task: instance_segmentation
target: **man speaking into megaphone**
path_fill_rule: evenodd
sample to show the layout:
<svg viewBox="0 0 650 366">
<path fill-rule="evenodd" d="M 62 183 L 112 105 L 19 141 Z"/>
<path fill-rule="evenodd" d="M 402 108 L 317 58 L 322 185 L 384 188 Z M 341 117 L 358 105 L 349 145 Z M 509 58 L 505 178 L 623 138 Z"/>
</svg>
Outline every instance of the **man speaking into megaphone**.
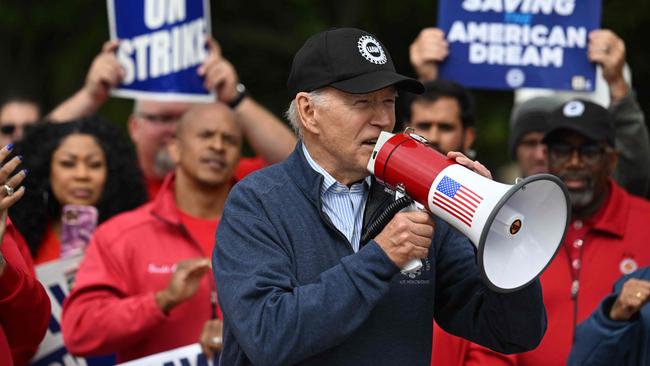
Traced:
<svg viewBox="0 0 650 366">
<path fill-rule="evenodd" d="M 546 330 L 546 317 L 538 279 L 507 293 L 492 291 L 482 279 L 471 242 L 446 223 L 424 211 L 398 213 L 366 244 L 360 240 L 367 228 L 394 199 L 368 172 L 367 165 L 381 132 L 393 130 L 395 100 L 399 91 L 422 92 L 422 84 L 396 73 L 390 56 L 384 46 L 372 35 L 359 29 L 341 28 L 319 33 L 309 38 L 295 56 L 287 85 L 293 98 L 287 114 L 300 137 L 294 153 L 285 161 L 253 174 L 236 185 L 230 193 L 218 231 L 213 256 L 213 265 L 218 294 L 224 317 L 222 365 L 429 365 L 433 319 L 450 332 L 505 353 L 521 352 L 535 348 Z M 473 170 L 489 175 L 486 169 L 459 154 L 450 154 L 456 161 Z M 403 274 L 400 269 L 413 259 L 421 259 L 421 269 Z"/>
</svg>

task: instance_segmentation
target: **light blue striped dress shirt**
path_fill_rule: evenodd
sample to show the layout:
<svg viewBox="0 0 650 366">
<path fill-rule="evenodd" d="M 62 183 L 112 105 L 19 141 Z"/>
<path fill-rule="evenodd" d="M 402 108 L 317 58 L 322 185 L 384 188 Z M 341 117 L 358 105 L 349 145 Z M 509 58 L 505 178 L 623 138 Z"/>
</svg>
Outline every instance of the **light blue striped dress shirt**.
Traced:
<svg viewBox="0 0 650 366">
<path fill-rule="evenodd" d="M 303 152 L 308 162 L 312 169 L 321 174 L 324 178 L 323 183 L 320 189 L 321 199 L 324 213 L 329 217 L 332 223 L 348 240 L 351 244 L 355 253 L 359 250 L 364 210 L 368 196 L 370 181 L 370 176 L 360 183 L 356 183 L 349 187 L 336 181 L 332 176 L 315 161 L 313 160 L 304 144 L 302 146 Z"/>
</svg>

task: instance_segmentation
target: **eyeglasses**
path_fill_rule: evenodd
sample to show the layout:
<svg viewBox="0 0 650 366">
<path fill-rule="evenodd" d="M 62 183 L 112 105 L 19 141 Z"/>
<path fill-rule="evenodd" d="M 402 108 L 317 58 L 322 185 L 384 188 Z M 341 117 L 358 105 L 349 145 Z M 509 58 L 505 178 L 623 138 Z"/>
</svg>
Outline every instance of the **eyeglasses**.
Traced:
<svg viewBox="0 0 650 366">
<path fill-rule="evenodd" d="M 527 150 L 535 149 L 539 147 L 545 147 L 545 144 L 539 139 L 531 139 L 527 140 L 521 140 L 518 145 L 519 146 L 524 149 L 529 149 Z"/>
<path fill-rule="evenodd" d="M 557 164 L 567 162 L 573 155 L 577 151 L 581 160 L 586 163 L 597 163 L 607 150 L 605 146 L 594 144 L 587 144 L 576 146 L 568 144 L 550 144 L 548 147 L 549 154 L 552 162 Z"/>
<path fill-rule="evenodd" d="M 6 135 L 9 136 L 13 135 L 16 130 L 17 126 L 14 124 L 10 123 L 6 123 L 1 126 L 0 127 L 0 132 L 2 135 Z"/>
<path fill-rule="evenodd" d="M 16 132 L 17 130 L 22 128 L 23 129 L 25 133 L 29 132 L 34 125 L 33 123 L 23 124 L 18 124 L 10 122 L 4 122 L 0 127 L 0 134 L 7 136 L 13 136 Z"/>
<path fill-rule="evenodd" d="M 159 115 L 140 112 L 136 114 L 140 118 L 145 119 L 151 122 L 156 123 L 166 124 L 170 123 L 174 123 L 178 122 L 181 116 L 179 115 Z"/>
</svg>

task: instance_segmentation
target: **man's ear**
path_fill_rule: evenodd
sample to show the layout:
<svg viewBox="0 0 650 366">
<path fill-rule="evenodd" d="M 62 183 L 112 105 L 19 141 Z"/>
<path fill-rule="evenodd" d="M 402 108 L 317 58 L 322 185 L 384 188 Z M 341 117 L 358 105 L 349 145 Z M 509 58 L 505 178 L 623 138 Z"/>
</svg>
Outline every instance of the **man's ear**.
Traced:
<svg viewBox="0 0 650 366">
<path fill-rule="evenodd" d="M 131 114 L 128 119 L 127 128 L 128 126 L 128 133 L 132 141 L 136 142 L 138 133 L 137 132 L 138 127 L 137 124 L 138 124 L 137 117 L 133 114 Z"/>
<path fill-rule="evenodd" d="M 174 137 L 168 143 L 166 147 L 168 153 L 171 160 L 174 164 L 177 167 L 180 163 L 181 155 L 181 151 L 180 142 L 178 138 Z"/>
<path fill-rule="evenodd" d="M 314 101 L 310 98 L 309 94 L 304 92 L 299 92 L 296 96 L 295 102 L 300 121 L 299 121 L 303 130 L 316 135 L 320 133 L 320 128 L 317 117 L 317 112 L 315 108 Z"/>
<path fill-rule="evenodd" d="M 474 127 L 466 127 L 463 132 L 464 136 L 463 141 L 463 151 L 467 151 L 470 150 L 476 137 L 476 131 Z"/>
</svg>

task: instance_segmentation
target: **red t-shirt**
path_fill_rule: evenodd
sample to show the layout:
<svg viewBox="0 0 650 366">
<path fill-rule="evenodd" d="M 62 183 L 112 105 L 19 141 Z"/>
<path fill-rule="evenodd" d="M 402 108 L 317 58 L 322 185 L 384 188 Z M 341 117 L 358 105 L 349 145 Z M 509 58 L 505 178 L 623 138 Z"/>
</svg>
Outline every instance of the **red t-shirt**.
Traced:
<svg viewBox="0 0 650 366">
<path fill-rule="evenodd" d="M 215 233 L 220 219 L 205 219 L 192 216 L 180 210 L 178 210 L 182 224 L 188 231 L 191 236 L 201 247 L 206 257 L 211 258 L 212 252 L 215 242 Z"/>
<path fill-rule="evenodd" d="M 61 244 L 59 239 L 54 231 L 51 226 L 48 225 L 45 232 L 44 236 L 34 258 L 34 264 L 38 265 L 50 261 L 59 259 L 61 254 Z"/>
</svg>

